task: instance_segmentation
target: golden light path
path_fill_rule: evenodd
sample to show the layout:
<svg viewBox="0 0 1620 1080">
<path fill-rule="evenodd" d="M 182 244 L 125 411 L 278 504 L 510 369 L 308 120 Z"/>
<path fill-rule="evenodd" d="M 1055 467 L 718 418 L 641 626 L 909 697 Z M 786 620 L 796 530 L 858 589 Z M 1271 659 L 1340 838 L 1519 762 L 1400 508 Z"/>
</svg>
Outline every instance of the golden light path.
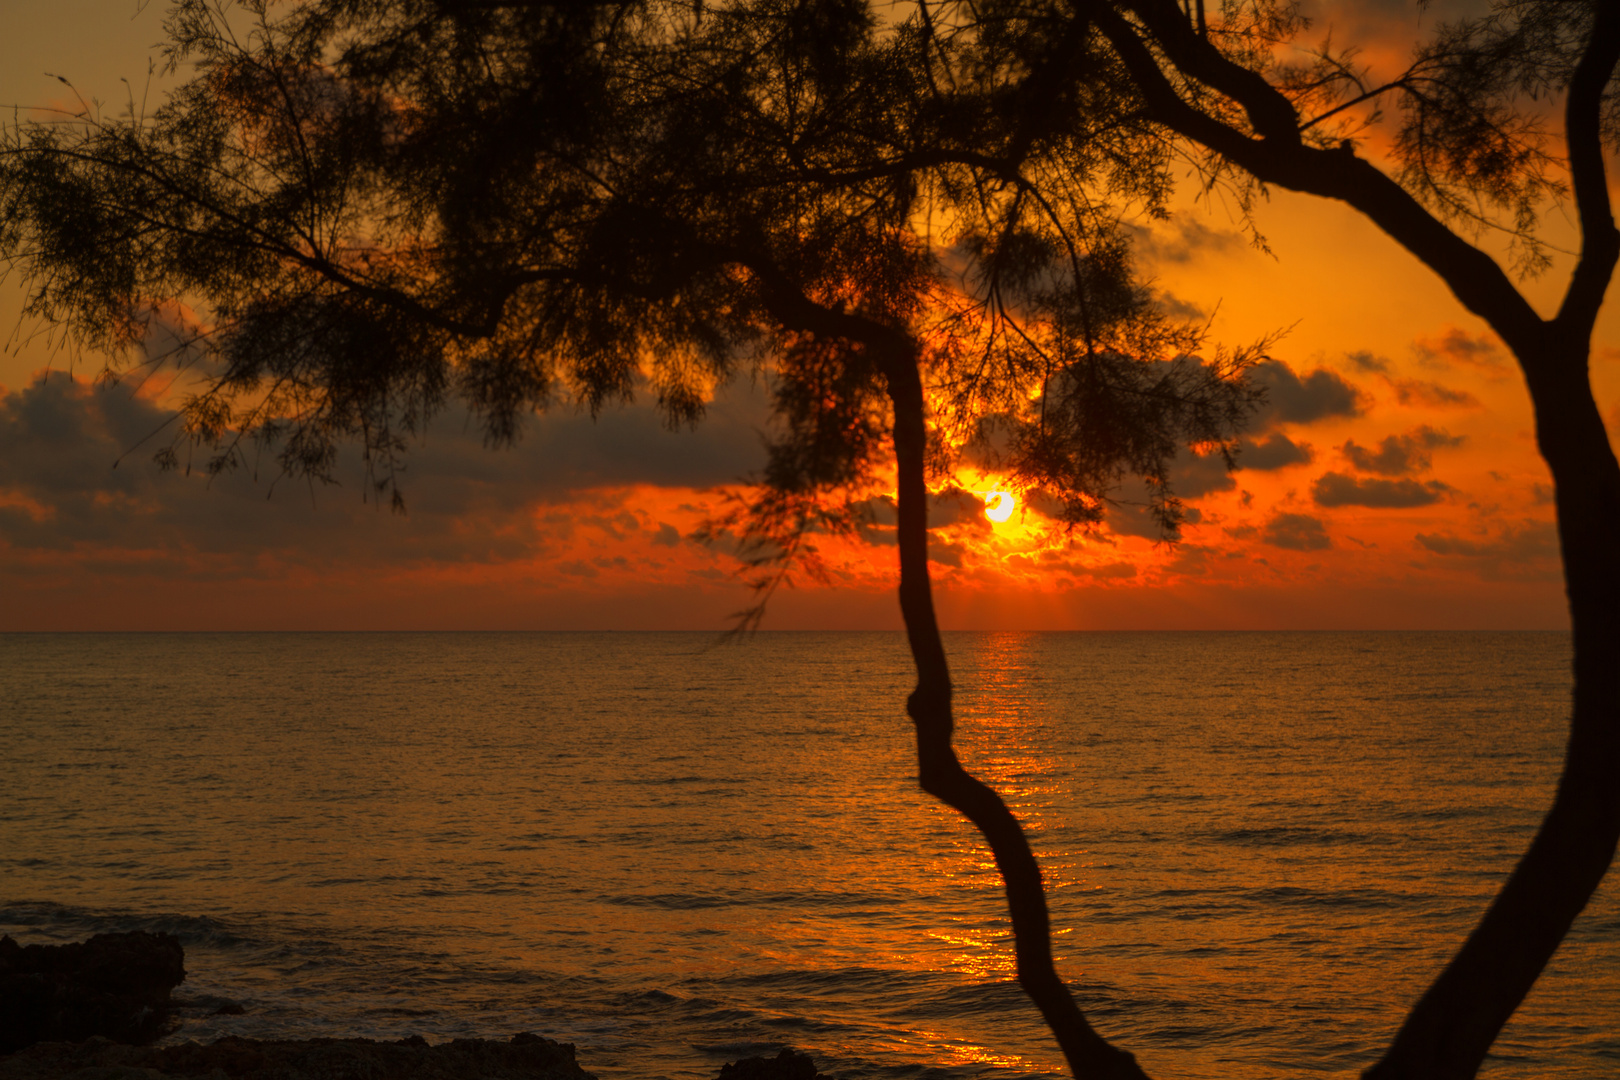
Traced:
<svg viewBox="0 0 1620 1080">
<path fill-rule="evenodd" d="M 1006 522 L 1011 516 L 1016 506 L 1016 501 L 1010 493 L 1003 491 L 993 491 L 986 497 L 984 514 L 990 521 L 998 523 Z"/>
</svg>

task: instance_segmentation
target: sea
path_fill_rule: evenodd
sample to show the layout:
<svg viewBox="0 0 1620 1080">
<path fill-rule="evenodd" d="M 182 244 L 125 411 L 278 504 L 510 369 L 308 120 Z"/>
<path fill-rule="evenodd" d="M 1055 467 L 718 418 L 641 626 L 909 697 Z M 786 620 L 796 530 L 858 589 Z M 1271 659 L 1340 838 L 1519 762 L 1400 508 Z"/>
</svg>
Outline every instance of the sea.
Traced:
<svg viewBox="0 0 1620 1080">
<path fill-rule="evenodd" d="M 722 1063 L 794 1047 L 836 1079 L 1017 1080 L 1065 1075 L 1054 1041 L 1016 985 L 1002 890 L 986 847 L 963 820 L 919 791 L 904 700 L 914 678 L 901 634 L 766 632 L 732 640 L 705 633 L 0 635 L 0 930 L 24 942 L 78 941 L 96 932 L 142 929 L 177 933 L 186 947 L 185 1002 L 240 1002 L 241 1016 L 195 1006 L 167 1042 L 224 1037 L 497 1038 L 530 1031 L 576 1044 L 581 1066 L 605 1080 L 711 1080 Z M 1565 633 L 949 633 L 963 761 L 1001 792 L 1028 830 L 1046 876 L 1060 972 L 1094 1026 L 1162 1079 L 1350 1077 L 1375 1059 L 1526 846 L 1555 786 L 1570 705 L 1570 640 Z M 1494 1078 L 1591 1078 L 1620 1072 L 1620 894 L 1611 875 L 1506 1029 L 1481 1075 Z"/>
</svg>

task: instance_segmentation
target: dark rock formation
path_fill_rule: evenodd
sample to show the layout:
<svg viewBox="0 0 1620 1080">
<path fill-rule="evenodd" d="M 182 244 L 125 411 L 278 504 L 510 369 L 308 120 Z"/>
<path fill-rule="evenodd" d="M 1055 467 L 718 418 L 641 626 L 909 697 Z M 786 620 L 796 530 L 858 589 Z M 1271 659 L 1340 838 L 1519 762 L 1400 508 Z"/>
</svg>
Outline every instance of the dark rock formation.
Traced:
<svg viewBox="0 0 1620 1080">
<path fill-rule="evenodd" d="M 169 1030 L 169 992 L 184 979 L 183 950 L 175 935 L 140 932 L 99 934 L 82 943 L 20 946 L 8 936 L 0 937 L 0 1054 L 10 1053 L 41 1041 L 82 1040 L 97 1035 L 127 1043 L 147 1043 Z"/>
<path fill-rule="evenodd" d="M 194 1078 L 241 1080 L 597 1080 L 577 1065 L 574 1047 L 524 1032 L 508 1042 L 459 1039 L 432 1047 L 419 1036 L 386 1044 L 364 1039 L 317 1039 L 294 1041 L 265 1041 L 228 1037 L 205 1046 L 193 1043 L 157 1048 L 120 1045 L 99 1038 L 83 1043 L 42 1043 L 0 1060 L 0 1080 L 179 1080 Z"/>
<path fill-rule="evenodd" d="M 754 1057 L 723 1065 L 719 1073 L 719 1080 L 817 1080 L 817 1069 L 810 1055 L 784 1048 L 775 1058 Z"/>
</svg>

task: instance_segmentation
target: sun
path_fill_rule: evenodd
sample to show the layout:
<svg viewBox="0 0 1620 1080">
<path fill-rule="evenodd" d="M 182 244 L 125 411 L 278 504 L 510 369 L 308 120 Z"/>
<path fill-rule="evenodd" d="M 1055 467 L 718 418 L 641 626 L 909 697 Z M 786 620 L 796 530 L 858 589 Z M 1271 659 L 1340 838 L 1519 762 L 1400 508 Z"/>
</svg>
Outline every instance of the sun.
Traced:
<svg viewBox="0 0 1620 1080">
<path fill-rule="evenodd" d="M 1011 517 L 1016 505 L 1016 501 L 1010 493 L 1003 491 L 993 491 L 985 498 L 985 516 L 993 522 L 1000 523 L 1005 522 Z"/>
</svg>

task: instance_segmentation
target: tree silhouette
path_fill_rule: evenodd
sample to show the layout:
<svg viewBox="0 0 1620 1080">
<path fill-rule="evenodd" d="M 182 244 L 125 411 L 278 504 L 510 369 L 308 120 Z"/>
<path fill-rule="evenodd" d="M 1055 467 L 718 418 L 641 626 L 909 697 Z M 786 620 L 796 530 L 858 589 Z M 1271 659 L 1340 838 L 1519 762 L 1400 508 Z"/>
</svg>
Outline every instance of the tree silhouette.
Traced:
<svg viewBox="0 0 1620 1080">
<path fill-rule="evenodd" d="M 1286 68 L 1271 57 L 1303 27 L 1287 5 L 1251 0 L 1207 14 L 1202 0 L 1009 0 L 917 5 L 903 18 L 854 0 L 543 3 L 536 0 L 318 0 L 287 9 L 179 0 L 168 19 L 170 65 L 190 75 L 156 114 L 105 119 L 92 111 L 8 127 L 0 150 L 0 248 L 32 285 L 28 310 L 117 358 L 134 356 L 156 322 L 182 327 L 197 380 L 164 461 L 201 446 L 212 470 L 240 464 L 246 439 L 271 447 L 288 473 L 327 479 L 340 441 L 359 440 L 378 490 L 400 503 L 396 467 L 412 436 L 453 397 L 471 405 L 494 445 L 516 439 L 529 412 L 565 404 L 597 411 L 640 391 L 655 394 L 672 425 L 698 421 L 712 387 L 749 366 L 769 375 L 776 420 L 765 474 L 739 515 L 765 593 L 792 568 L 816 572 L 812 530 L 850 530 L 873 484 L 898 490 L 900 600 L 919 680 L 910 698 L 923 787 L 969 817 L 989 841 L 1008 891 L 1020 981 L 1045 1016 L 1077 1077 L 1143 1076 L 1132 1057 L 1094 1033 L 1053 968 L 1042 878 L 1020 826 L 997 795 L 963 769 L 952 748 L 951 684 L 927 577 L 927 490 L 965 448 L 995 446 L 1012 481 L 1057 496 L 1071 525 L 1094 523 L 1124 477 L 1142 477 L 1167 535 L 1180 521 L 1168 465 L 1183 444 L 1230 454 L 1255 397 L 1240 378 L 1254 351 L 1197 359 L 1198 334 L 1159 315 L 1135 278 L 1116 223 L 1123 205 L 1162 211 L 1177 153 L 1198 144 L 1214 180 L 1281 184 L 1354 204 L 1432 266 L 1515 350 L 1530 382 L 1543 452 L 1553 470 L 1575 628 L 1577 689 L 1569 762 L 1548 822 L 1478 930 L 1417 1008 L 1374 1075 L 1470 1076 L 1608 866 L 1620 827 L 1615 653 L 1620 579 L 1607 560 L 1620 519 L 1620 475 L 1585 377 L 1587 342 L 1620 246 L 1609 215 L 1602 154 L 1620 127 L 1610 87 L 1620 40 L 1613 4 L 1504 2 L 1487 19 L 1444 29 L 1397 84 L 1370 90 L 1344 55 Z M 1506 220 L 1529 266 L 1541 258 L 1531 228 L 1539 201 L 1558 192 L 1558 170 L 1521 95 L 1565 92 L 1569 170 L 1586 244 L 1559 316 L 1541 320 L 1494 262 L 1450 227 Z M 1347 105 L 1400 94 L 1407 103 L 1394 179 L 1356 155 Z"/>
<path fill-rule="evenodd" d="M 288 473 L 327 479 L 340 441 L 359 440 L 378 490 L 400 500 L 394 467 L 415 433 L 453 397 L 476 410 L 493 445 L 511 442 L 530 411 L 575 404 L 593 411 L 650 391 L 674 424 L 696 422 L 714 385 L 751 366 L 770 375 L 776 423 L 766 472 L 739 516 L 766 592 L 790 567 L 816 572 L 811 529 L 851 529 L 873 483 L 897 489 L 902 609 L 920 680 L 909 699 L 923 787 L 970 817 L 989 841 L 1009 893 L 1020 981 L 1045 1016 L 1077 1077 L 1140 1077 L 1135 1061 L 1092 1031 L 1053 968 L 1041 876 L 1013 813 L 958 762 L 951 745 L 951 687 L 927 579 L 927 481 L 994 433 L 1013 481 L 1057 495 L 1072 526 L 1094 522 L 1121 478 L 1141 476 L 1168 534 L 1179 520 L 1167 463 L 1188 442 L 1227 453 L 1253 399 L 1240 377 L 1250 353 L 1196 361 L 1197 335 L 1155 314 L 1114 226 L 1121 204 L 1162 208 L 1176 155 L 1193 146 L 1208 179 L 1248 197 L 1264 182 L 1353 205 L 1432 268 L 1521 361 L 1554 485 L 1575 638 L 1576 689 L 1567 766 L 1538 837 L 1464 946 L 1417 1005 L 1370 1077 L 1470 1077 L 1606 871 L 1620 835 L 1620 576 L 1611 561 L 1620 527 L 1620 472 L 1588 384 L 1589 339 L 1619 254 L 1603 160 L 1620 138 L 1620 9 L 1600 0 L 1498 0 L 1485 18 L 1440 27 L 1400 79 L 1374 87 L 1347 52 L 1286 66 L 1277 48 L 1305 31 L 1291 4 L 1249 0 L 1210 11 L 1198 0 L 1001 0 L 918 4 L 902 22 L 854 0 L 543 3 L 532 0 L 316 0 L 272 16 L 266 0 L 235 6 L 183 0 L 169 11 L 170 63 L 192 74 L 152 117 L 78 114 L 10 125 L 0 145 L 0 249 L 31 283 L 30 314 L 67 325 L 83 345 L 128 359 L 157 324 L 180 330 L 198 378 L 165 461 L 200 446 L 212 471 L 239 465 L 246 439 L 271 447 Z M 1475 240 L 1483 228 L 1506 229 L 1521 270 L 1548 266 L 1533 229 L 1540 208 L 1569 189 L 1584 244 L 1557 315 L 1543 318 Z M 1363 109 L 1394 101 L 1401 107 L 1389 174 L 1357 153 Z M 1544 102 L 1562 98 L 1564 155 L 1541 133 Z"/>
<path fill-rule="evenodd" d="M 952 749 L 951 691 L 926 565 L 928 486 L 968 447 L 994 455 L 1014 485 L 1046 491 L 1072 527 L 1093 524 L 1122 479 L 1140 476 L 1167 536 L 1181 521 L 1168 467 L 1181 445 L 1233 457 L 1236 435 L 1259 398 L 1242 377 L 1261 349 L 1198 358 L 1199 332 L 1161 316 L 1133 274 L 1116 222 L 1122 200 L 1158 204 L 1164 147 L 1141 123 L 1115 69 L 1078 82 L 1060 76 L 1091 40 L 994 24 L 942 38 L 927 7 L 888 23 L 856 0 L 544 3 L 527 0 L 322 0 L 272 12 L 269 1 L 178 0 L 167 19 L 169 71 L 189 75 L 154 114 L 106 118 L 94 109 L 14 123 L 0 146 L 0 249 L 31 286 L 27 309 L 127 368 L 157 327 L 183 343 L 166 358 L 195 375 L 164 465 L 200 448 L 210 471 L 238 467 L 252 442 L 271 449 L 287 474 L 329 479 L 340 441 L 359 441 L 376 491 L 402 506 L 396 468 L 413 435 L 453 397 L 468 403 L 496 446 L 516 439 L 529 412 L 565 404 L 597 411 L 641 391 L 655 395 L 671 425 L 697 421 L 712 387 L 750 365 L 771 381 L 775 421 L 765 473 L 735 517 L 765 595 L 791 570 L 817 571 L 811 530 L 853 530 L 874 484 L 897 489 L 901 604 L 919 677 L 907 708 L 916 725 L 922 786 L 968 816 L 989 840 L 1008 890 L 1020 980 L 1048 1019 L 1077 1075 L 1128 1058 L 1093 1034 L 1054 970 L 1041 874 L 1019 824 L 998 796 L 964 770 Z"/>
<path fill-rule="evenodd" d="M 1130 75 L 1144 112 L 1166 136 L 1197 156 L 1208 184 L 1229 184 L 1246 206 L 1260 185 L 1275 185 L 1340 201 L 1356 209 L 1436 272 L 1468 310 L 1486 321 L 1511 350 L 1525 376 L 1535 413 L 1538 447 L 1555 480 L 1557 517 L 1573 631 L 1575 687 L 1567 756 L 1555 799 L 1530 847 L 1460 950 L 1414 1007 L 1384 1057 L 1365 1073 L 1370 1078 L 1474 1076 L 1503 1024 L 1518 1006 L 1611 865 L 1620 829 L 1620 575 L 1613 558 L 1620 535 L 1620 469 L 1592 394 L 1588 370 L 1591 335 L 1620 252 L 1604 156 L 1620 148 L 1620 6 L 1606 0 L 1495 0 L 1483 16 L 1439 26 L 1398 78 L 1376 85 L 1351 50 L 1316 49 L 1302 65 L 1278 59 L 1308 28 L 1295 6 L 1270 0 L 1230 0 L 1212 14 L 1197 0 L 1078 0 L 1065 4 L 993 0 L 936 14 L 934 26 L 943 37 L 987 18 L 1023 27 L 1026 32 L 1087 37 L 1064 78 L 1092 79 L 1098 48 Z M 1539 315 L 1509 274 L 1542 272 L 1552 265 L 1535 230 L 1547 203 L 1573 198 L 1581 246 L 1555 315 Z M 1358 152 L 1371 109 L 1398 109 L 1388 173 Z M 1477 244 L 1483 233 L 1502 234 L 1510 241 L 1507 270 Z M 1563 154 L 1546 126 L 1561 101 Z"/>
</svg>

